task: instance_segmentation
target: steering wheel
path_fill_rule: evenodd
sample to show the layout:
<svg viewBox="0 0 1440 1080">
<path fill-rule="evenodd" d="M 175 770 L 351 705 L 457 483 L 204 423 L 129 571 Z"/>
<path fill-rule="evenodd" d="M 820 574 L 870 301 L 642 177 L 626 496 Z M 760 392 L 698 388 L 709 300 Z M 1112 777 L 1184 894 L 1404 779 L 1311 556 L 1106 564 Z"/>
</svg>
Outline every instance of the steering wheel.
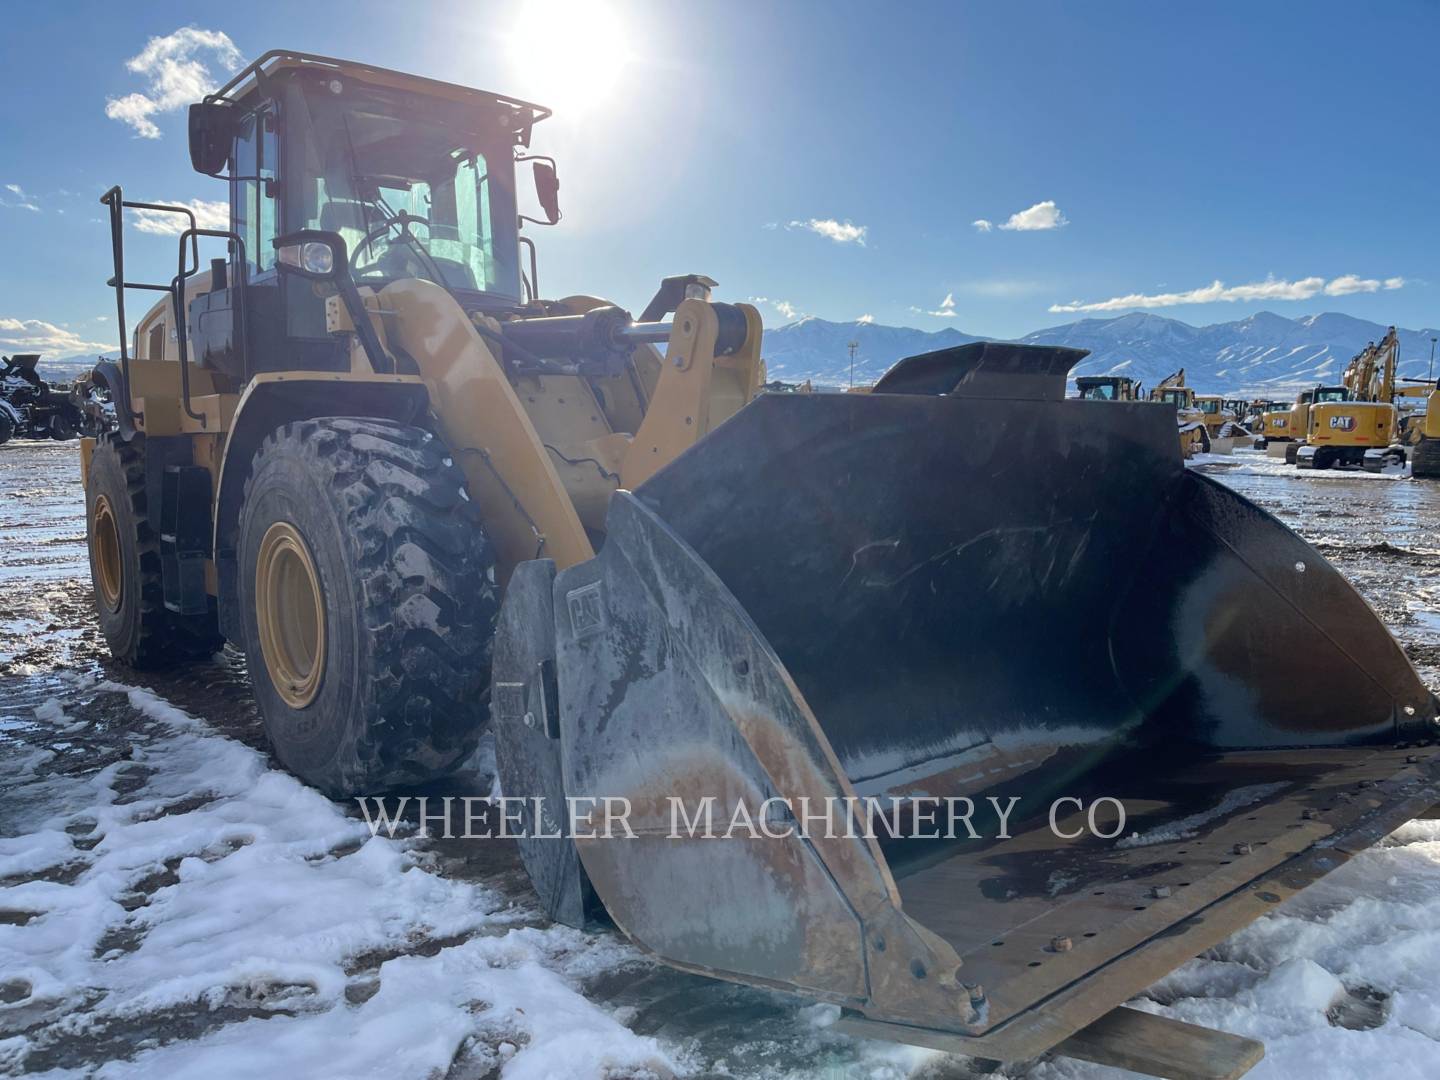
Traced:
<svg viewBox="0 0 1440 1080">
<path fill-rule="evenodd" d="M 413 215 L 402 209 L 395 216 L 384 219 L 380 225 L 366 233 L 356 246 L 354 254 L 358 254 L 363 249 L 369 247 L 389 230 L 398 226 L 400 230 L 400 240 L 407 242 L 416 240 L 410 230 L 411 224 L 424 224 L 428 230 L 431 226 L 430 220 L 424 216 Z"/>
</svg>

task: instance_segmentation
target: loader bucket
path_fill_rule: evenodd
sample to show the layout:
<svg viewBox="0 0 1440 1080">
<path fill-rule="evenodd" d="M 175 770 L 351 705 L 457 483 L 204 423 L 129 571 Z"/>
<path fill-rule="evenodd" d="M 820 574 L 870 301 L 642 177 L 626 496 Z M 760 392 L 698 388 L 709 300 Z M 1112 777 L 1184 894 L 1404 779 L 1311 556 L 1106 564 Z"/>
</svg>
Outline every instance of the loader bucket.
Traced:
<svg viewBox="0 0 1440 1080">
<path fill-rule="evenodd" d="M 1170 407 L 1060 398 L 1075 351 L 985 344 L 904 360 L 870 393 L 761 396 L 634 492 L 615 495 L 598 557 L 557 574 L 549 562 L 523 563 L 508 593 L 493 682 L 501 780 L 507 794 L 579 799 L 570 841 L 526 841 L 526 866 L 563 918 L 593 895 L 632 939 L 678 967 L 842 1004 L 858 1031 L 1007 1060 L 1039 1054 L 1440 798 L 1427 747 L 1436 732 L 1436 703 L 1370 607 L 1316 551 L 1262 509 L 1182 465 Z M 866 812 L 864 798 L 904 800 L 880 829 Z M 947 820 L 946 798 L 978 805 L 968 828 Z M 604 829 L 605 798 L 628 809 L 622 828 Z M 697 829 L 708 796 L 712 825 Z"/>
</svg>

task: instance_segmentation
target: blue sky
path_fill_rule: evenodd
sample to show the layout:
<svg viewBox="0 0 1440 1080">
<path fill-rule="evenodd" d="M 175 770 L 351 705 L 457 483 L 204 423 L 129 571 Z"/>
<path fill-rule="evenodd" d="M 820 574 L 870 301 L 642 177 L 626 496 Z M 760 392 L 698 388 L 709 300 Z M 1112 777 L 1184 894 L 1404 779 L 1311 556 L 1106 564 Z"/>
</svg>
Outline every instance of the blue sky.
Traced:
<svg viewBox="0 0 1440 1080">
<path fill-rule="evenodd" d="M 1436 4 L 1094 4 L 610 3 L 572 7 L 504 2 L 267 3 L 206 9 L 162 0 L 141 5 L 27 4 L 8 12 L 2 54 L 9 91 L 0 102 L 0 346 L 76 354 L 113 341 L 107 238 L 97 196 L 118 181 L 133 199 L 223 201 L 223 185 L 190 171 L 180 99 L 190 81 L 227 75 L 222 33 L 246 59 L 280 46 L 344 56 L 539 100 L 560 111 L 536 129 L 535 150 L 559 157 L 565 222 L 537 232 L 546 294 L 594 293 L 639 311 L 662 275 L 698 271 L 719 279 L 721 299 L 759 298 L 768 324 L 799 313 L 1008 337 L 1080 317 L 1146 309 L 1200 325 L 1268 309 L 1292 317 L 1331 309 L 1411 327 L 1436 323 L 1436 183 L 1440 173 L 1436 66 L 1425 58 L 1440 29 Z M 175 238 L 131 231 L 132 273 L 173 274 Z M 143 60 L 150 38 L 166 39 L 176 67 Z"/>
</svg>

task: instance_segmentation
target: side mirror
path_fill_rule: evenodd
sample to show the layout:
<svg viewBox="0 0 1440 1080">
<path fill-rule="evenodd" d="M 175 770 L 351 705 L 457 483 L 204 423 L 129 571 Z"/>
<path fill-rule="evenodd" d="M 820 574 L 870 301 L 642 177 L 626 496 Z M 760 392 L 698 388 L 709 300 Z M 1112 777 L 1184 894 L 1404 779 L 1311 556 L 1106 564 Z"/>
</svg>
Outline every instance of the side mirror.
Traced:
<svg viewBox="0 0 1440 1080">
<path fill-rule="evenodd" d="M 190 154 L 193 168 L 202 174 L 213 175 L 221 173 L 227 165 L 235 132 L 234 106 L 223 102 L 201 102 L 189 105 L 188 121 Z"/>
<path fill-rule="evenodd" d="M 337 232 L 322 230 L 301 230 L 273 240 L 277 255 L 277 264 L 284 269 L 312 279 L 330 281 L 348 274 L 348 251 L 343 237 Z"/>
<path fill-rule="evenodd" d="M 533 167 L 536 195 L 550 225 L 555 225 L 561 220 L 561 214 L 558 201 L 559 182 L 555 166 L 551 161 L 536 160 Z"/>
</svg>

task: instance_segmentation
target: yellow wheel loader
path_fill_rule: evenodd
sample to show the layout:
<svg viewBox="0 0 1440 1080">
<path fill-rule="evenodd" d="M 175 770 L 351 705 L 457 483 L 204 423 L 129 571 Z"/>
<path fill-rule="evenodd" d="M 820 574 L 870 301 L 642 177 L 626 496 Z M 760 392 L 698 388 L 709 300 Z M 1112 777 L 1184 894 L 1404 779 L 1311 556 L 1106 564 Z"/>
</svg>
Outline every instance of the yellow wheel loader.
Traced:
<svg viewBox="0 0 1440 1080">
<path fill-rule="evenodd" d="M 1240 416 L 1221 395 L 1196 395 L 1195 397 L 1195 407 L 1202 413 L 1202 420 L 1211 439 L 1218 437 L 1227 424 L 1236 424 Z"/>
<path fill-rule="evenodd" d="M 1082 376 L 1076 378 L 1077 396 L 1082 399 L 1112 401 L 1130 401 L 1139 400 L 1141 391 L 1138 383 L 1131 378 L 1120 376 Z"/>
<path fill-rule="evenodd" d="M 153 284 L 126 277 L 121 190 L 108 192 L 122 356 L 94 373 L 115 401 L 116 426 L 82 450 L 96 612 L 115 658 L 140 667 L 174 664 L 228 642 L 243 650 L 266 729 L 283 764 L 334 797 L 399 790 L 452 770 L 489 727 L 521 857 L 550 916 L 579 926 L 602 910 L 638 945 L 678 968 L 841 1005 L 847 1029 L 996 1059 L 1026 1059 L 1051 1048 L 1105 1058 L 1122 1032 L 1160 1022 L 1115 1007 L 1440 798 L 1435 701 L 1369 606 L 1312 547 L 1237 494 L 1183 467 L 1170 414 L 1142 401 L 1063 400 L 1077 350 L 980 342 L 902 360 L 866 394 L 763 394 L 756 311 L 713 301 L 704 276 L 669 277 L 638 318 L 591 296 L 544 300 L 516 196 L 516 164 L 531 163 L 545 222 L 559 220 L 555 164 L 527 150 L 545 108 L 515 99 L 326 57 L 273 51 L 190 110 L 192 164 L 230 186 L 229 228 L 182 227 L 174 278 Z M 128 338 L 124 297 L 135 288 L 163 294 Z M 894 798 L 909 808 L 875 829 L 865 807 Z M 1131 1043 L 1130 1067 L 1166 1069 Z M 946 799 L 939 836 L 922 818 Z M 202 268 L 201 238 L 225 250 Z"/>
<path fill-rule="evenodd" d="M 1183 367 L 1150 390 L 1150 400 L 1174 405 L 1181 452 L 1186 459 L 1198 453 L 1208 453 L 1211 446 L 1210 432 L 1205 421 L 1205 415 L 1198 406 L 1194 390 L 1184 384 L 1185 373 Z"/>
</svg>

